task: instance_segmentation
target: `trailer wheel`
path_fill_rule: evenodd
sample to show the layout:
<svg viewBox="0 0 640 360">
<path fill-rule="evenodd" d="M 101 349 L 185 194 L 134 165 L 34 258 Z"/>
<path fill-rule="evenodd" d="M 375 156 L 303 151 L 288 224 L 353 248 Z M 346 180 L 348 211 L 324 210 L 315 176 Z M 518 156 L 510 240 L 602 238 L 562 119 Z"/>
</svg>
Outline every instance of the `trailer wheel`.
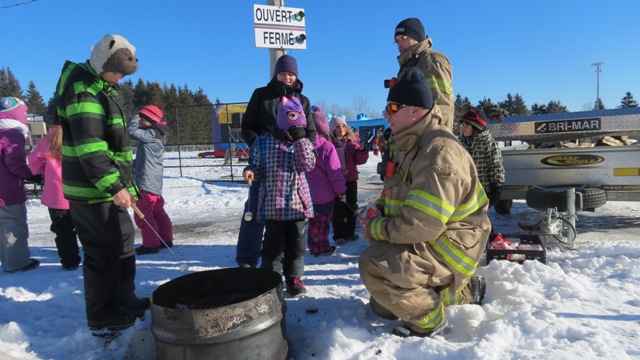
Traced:
<svg viewBox="0 0 640 360">
<path fill-rule="evenodd" d="M 513 200 L 511 199 L 501 199 L 496 202 L 494 206 L 496 213 L 501 214 L 509 214 L 511 210 L 513 202 Z"/>
<path fill-rule="evenodd" d="M 563 212 L 567 210 L 566 203 L 567 189 L 563 187 L 564 188 L 550 189 L 534 189 L 528 190 L 525 197 L 526 199 L 527 206 L 540 211 L 544 211 L 548 208 L 556 207 L 558 211 Z M 576 189 L 576 193 L 582 193 L 583 199 L 582 209 L 579 208 L 579 199 L 576 197 L 576 210 L 592 210 L 598 207 L 605 205 L 607 200 L 606 192 L 604 190 L 597 188 L 583 188 L 581 189 Z"/>
</svg>

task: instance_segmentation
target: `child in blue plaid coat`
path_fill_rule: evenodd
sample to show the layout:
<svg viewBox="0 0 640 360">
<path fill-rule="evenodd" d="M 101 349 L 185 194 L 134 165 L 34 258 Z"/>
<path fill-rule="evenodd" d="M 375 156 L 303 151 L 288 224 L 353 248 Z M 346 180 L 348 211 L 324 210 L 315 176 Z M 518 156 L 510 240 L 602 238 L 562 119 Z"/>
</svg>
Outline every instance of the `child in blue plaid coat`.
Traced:
<svg viewBox="0 0 640 360">
<path fill-rule="evenodd" d="M 288 293 L 295 297 L 304 295 L 307 291 L 302 278 L 304 270 L 305 241 L 304 234 L 305 219 L 314 217 L 309 187 L 304 173 L 315 167 L 314 145 L 306 138 L 307 122 L 302 106 L 297 98 L 283 97 L 278 107 L 277 124 L 272 130 L 258 137 L 251 148 L 249 164 L 244 170 L 243 174 L 245 181 L 261 180 L 258 202 L 258 221 L 265 221 L 265 230 L 261 255 L 262 259 L 261 267 L 280 273 L 284 273 Z"/>
</svg>

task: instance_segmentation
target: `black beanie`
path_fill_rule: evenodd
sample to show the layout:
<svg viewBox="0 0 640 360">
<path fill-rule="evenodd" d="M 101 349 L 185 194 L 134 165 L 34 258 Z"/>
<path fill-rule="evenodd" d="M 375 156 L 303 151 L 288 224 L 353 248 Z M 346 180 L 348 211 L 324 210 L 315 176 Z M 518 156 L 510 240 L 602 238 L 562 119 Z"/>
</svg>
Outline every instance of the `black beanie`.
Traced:
<svg viewBox="0 0 640 360">
<path fill-rule="evenodd" d="M 425 30 L 423 25 L 419 19 L 415 18 L 407 18 L 399 23 L 396 27 L 394 37 L 394 41 L 396 36 L 401 35 L 405 35 L 414 39 L 419 42 L 426 38 Z"/>
<path fill-rule="evenodd" d="M 434 103 L 431 92 L 427 85 L 425 78 L 421 70 L 415 67 L 413 67 L 400 77 L 394 86 L 390 88 L 387 100 L 395 103 L 421 107 L 428 109 L 431 109 Z"/>
<path fill-rule="evenodd" d="M 276 75 L 282 72 L 288 72 L 294 74 L 298 78 L 298 69 L 297 62 L 295 58 L 289 55 L 283 55 L 278 59 L 276 63 L 274 72 Z"/>
</svg>

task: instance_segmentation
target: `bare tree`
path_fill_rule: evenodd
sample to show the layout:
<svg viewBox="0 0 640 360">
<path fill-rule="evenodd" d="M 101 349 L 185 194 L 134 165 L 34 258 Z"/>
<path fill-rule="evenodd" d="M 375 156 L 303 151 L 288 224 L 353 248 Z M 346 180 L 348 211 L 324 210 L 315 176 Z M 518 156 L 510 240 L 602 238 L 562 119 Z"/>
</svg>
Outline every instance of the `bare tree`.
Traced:
<svg viewBox="0 0 640 360">
<path fill-rule="evenodd" d="M 356 114 L 360 114 L 364 113 L 367 117 L 371 118 L 375 118 L 375 111 L 371 107 L 368 102 L 368 98 L 361 95 L 357 95 L 352 100 L 352 104 L 351 108 Z"/>
</svg>

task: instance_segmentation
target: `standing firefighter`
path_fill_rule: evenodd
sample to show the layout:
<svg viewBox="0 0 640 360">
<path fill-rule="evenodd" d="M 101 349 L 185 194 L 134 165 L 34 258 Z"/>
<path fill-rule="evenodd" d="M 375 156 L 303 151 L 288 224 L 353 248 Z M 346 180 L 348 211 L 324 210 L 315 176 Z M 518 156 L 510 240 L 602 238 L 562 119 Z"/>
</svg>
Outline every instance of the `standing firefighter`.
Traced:
<svg viewBox="0 0 640 360">
<path fill-rule="evenodd" d="M 477 177 L 473 159 L 457 140 L 449 128 L 441 123 L 438 106 L 433 100 L 420 69 L 410 69 L 389 91 L 385 117 L 388 121 L 397 149 L 390 161 L 396 164 L 394 172 L 385 180 L 383 195 L 375 202 L 381 215 L 367 220 L 362 227 L 366 237 L 371 244 L 359 257 L 359 269 L 362 280 L 371 295 L 370 303 L 375 313 L 385 318 L 402 320 L 403 326 L 395 329 L 394 334 L 402 336 L 433 336 L 447 330 L 445 311 L 447 305 L 478 303 L 482 300 L 484 288 L 482 279 L 476 277 L 471 281 L 489 236 L 490 221 L 487 215 L 488 201 Z"/>
<path fill-rule="evenodd" d="M 57 104 L 57 115 L 61 121 L 63 136 L 62 178 L 64 195 L 70 202 L 71 216 L 84 251 L 83 271 L 87 321 L 90 328 L 113 330 L 129 327 L 134 324 L 136 319 L 144 317 L 144 309 L 149 308 L 149 299 L 138 299 L 134 293 L 135 285 L 134 226 L 127 210 L 135 200 L 133 194 L 137 195 L 132 174 L 132 152 L 126 131 L 124 114 L 118 102 L 118 94 L 114 86 L 125 76 L 137 72 L 138 64 L 134 47 L 124 38 L 118 35 L 105 35 L 93 48 L 90 59 L 83 63 L 65 62 L 56 90 Z"/>
<path fill-rule="evenodd" d="M 399 78 L 413 67 L 420 69 L 423 73 L 430 91 L 435 102 L 439 107 L 441 111 L 441 122 L 450 129 L 453 129 L 454 105 L 454 95 L 452 85 L 452 67 L 448 58 L 442 53 L 432 49 L 433 40 L 426 35 L 424 27 L 421 21 L 416 18 L 408 18 L 403 20 L 396 26 L 394 34 L 394 39 L 400 52 L 398 59 L 400 67 L 397 77 Z"/>
</svg>

